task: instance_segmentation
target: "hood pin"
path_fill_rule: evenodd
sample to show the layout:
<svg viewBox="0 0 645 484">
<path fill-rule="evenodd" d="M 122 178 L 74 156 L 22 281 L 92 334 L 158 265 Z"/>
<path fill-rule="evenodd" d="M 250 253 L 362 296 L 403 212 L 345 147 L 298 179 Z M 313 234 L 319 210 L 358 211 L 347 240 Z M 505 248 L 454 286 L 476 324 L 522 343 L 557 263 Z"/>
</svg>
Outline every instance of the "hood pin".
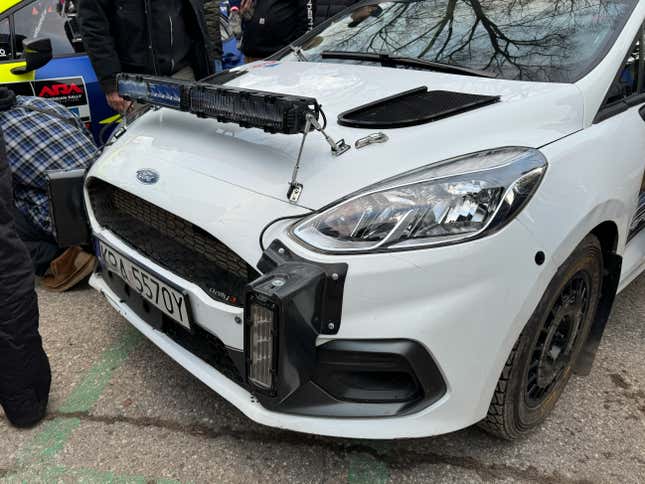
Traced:
<svg viewBox="0 0 645 484">
<path fill-rule="evenodd" d="M 369 145 L 379 143 L 386 143 L 389 139 L 387 135 L 381 132 L 373 133 L 365 137 L 358 139 L 355 143 L 355 149 L 361 149 Z"/>
<path fill-rule="evenodd" d="M 350 146 L 342 139 L 336 141 L 328 135 L 313 114 L 310 113 L 306 115 L 306 123 L 296 162 L 292 173 L 292 177 L 287 194 L 287 197 L 292 204 L 298 202 L 304 188 L 302 184 L 297 182 L 297 178 L 300 167 L 304 145 L 308 134 L 313 130 L 320 132 L 330 146 L 332 155 L 336 157 L 340 156 L 349 150 Z"/>
</svg>

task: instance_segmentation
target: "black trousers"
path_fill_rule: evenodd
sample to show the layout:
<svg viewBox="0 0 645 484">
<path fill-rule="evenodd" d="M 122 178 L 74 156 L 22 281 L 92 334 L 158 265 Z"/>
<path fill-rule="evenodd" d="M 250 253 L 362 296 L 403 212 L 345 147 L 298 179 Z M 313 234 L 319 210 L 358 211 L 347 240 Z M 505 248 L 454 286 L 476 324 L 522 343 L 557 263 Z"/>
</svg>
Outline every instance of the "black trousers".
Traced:
<svg viewBox="0 0 645 484">
<path fill-rule="evenodd" d="M 14 219 L 14 208 L 12 184 L 12 177 L 6 158 L 4 139 L 0 131 L 0 404 L 10 422 L 17 426 L 26 427 L 36 424 L 45 414 L 50 391 L 51 376 L 48 358 L 44 351 L 38 329 L 39 312 L 34 285 L 34 273 L 28 250 L 18 236 Z"/>
<path fill-rule="evenodd" d="M 51 262 L 63 252 L 58 246 L 53 236 L 46 232 L 36 225 L 18 209 L 14 207 L 14 218 L 17 234 L 26 247 L 30 255 L 36 276 L 44 276 Z"/>
</svg>

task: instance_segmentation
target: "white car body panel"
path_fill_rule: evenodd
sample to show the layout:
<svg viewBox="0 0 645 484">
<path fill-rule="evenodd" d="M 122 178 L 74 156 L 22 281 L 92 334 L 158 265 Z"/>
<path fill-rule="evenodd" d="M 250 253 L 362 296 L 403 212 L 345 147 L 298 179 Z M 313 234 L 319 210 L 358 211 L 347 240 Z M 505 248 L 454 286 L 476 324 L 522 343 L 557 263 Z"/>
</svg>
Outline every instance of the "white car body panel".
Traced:
<svg viewBox="0 0 645 484">
<path fill-rule="evenodd" d="M 500 81 L 409 70 L 386 69 L 369 66 L 285 62 L 264 67 L 257 67 L 226 85 L 250 88 L 270 87 L 277 92 L 316 97 L 322 104 L 329 122 L 328 131 L 332 137 L 343 138 L 350 144 L 371 131 L 337 126 L 336 118 L 343 110 L 419 86 L 429 85 L 433 88 L 488 95 L 502 95 L 502 102 L 431 124 L 402 129 L 381 130 L 390 137 L 391 142 L 349 152 L 339 157 L 330 157 L 330 147 L 321 136 L 308 136 L 298 179 L 305 187 L 298 204 L 315 210 L 368 185 L 427 164 L 494 147 L 513 146 L 538 147 L 582 129 L 583 109 L 580 93 L 574 85 Z M 109 153 L 110 164 L 132 166 L 134 156 L 137 168 L 149 168 L 151 160 L 181 160 L 181 167 L 284 201 L 300 144 L 300 136 L 272 135 L 257 129 L 248 129 L 162 108 L 139 119 Z M 387 163 L 374 163 L 376 153 Z"/>
<path fill-rule="evenodd" d="M 336 125 L 337 115 L 346 109 L 421 85 L 469 93 L 501 95 L 501 103 L 414 128 L 385 130 L 391 141 L 333 158 L 322 137 L 311 134 L 306 144 L 299 180 L 305 187 L 297 206 L 286 201 L 286 193 L 300 141 L 298 136 L 273 135 L 165 109 L 150 113 L 132 125 L 92 168 L 88 176 L 103 179 L 203 228 L 255 267 L 262 253 L 258 239 L 262 229 L 275 219 L 314 211 L 363 187 L 414 168 L 480 150 L 506 146 L 539 147 L 550 163 L 538 192 L 515 220 L 493 236 L 452 246 L 383 254 L 341 256 L 323 255 L 301 246 L 287 233 L 292 221 L 277 222 L 266 231 L 264 244 L 278 238 L 293 252 L 312 261 L 349 264 L 339 334 L 319 338 L 318 345 L 331 339 L 406 338 L 420 342 L 434 358 L 449 387 L 441 400 L 417 413 L 399 417 L 374 419 L 305 417 L 269 411 L 260 405 L 248 392 L 151 327 L 120 302 L 99 274 L 90 283 L 127 319 L 171 357 L 254 420 L 275 427 L 334 436 L 384 438 L 428 436 L 458 430 L 485 417 L 498 377 L 514 344 L 558 268 L 591 230 L 608 221 L 616 225 L 620 236 L 616 252 L 624 258 L 620 290 L 645 269 L 645 230 L 627 244 L 627 236 L 645 169 L 645 124 L 637 106 L 598 124 L 592 123 L 645 15 L 645 3 L 639 2 L 637 10 L 611 51 L 592 72 L 576 84 L 547 84 L 494 80 L 416 71 L 330 63 L 256 63 L 229 85 L 317 97 L 327 114 L 329 135 L 351 142 L 371 132 Z M 99 225 L 90 208 L 90 221 L 95 234 L 127 257 L 187 291 L 197 322 L 232 348 L 243 349 L 243 327 L 235 321 L 243 311 L 213 300 L 203 290 L 142 256 Z M 136 171 L 153 167 L 160 175 L 158 184 L 145 186 L 136 181 Z M 545 251 L 546 263 L 537 266 L 534 259 L 537 251 Z"/>
</svg>

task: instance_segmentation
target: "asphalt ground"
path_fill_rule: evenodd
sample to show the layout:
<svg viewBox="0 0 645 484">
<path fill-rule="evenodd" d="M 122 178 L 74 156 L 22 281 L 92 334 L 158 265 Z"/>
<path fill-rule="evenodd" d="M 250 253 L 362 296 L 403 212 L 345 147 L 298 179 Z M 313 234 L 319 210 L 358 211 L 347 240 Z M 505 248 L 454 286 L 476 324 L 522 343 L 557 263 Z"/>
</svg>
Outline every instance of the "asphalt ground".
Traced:
<svg viewBox="0 0 645 484">
<path fill-rule="evenodd" d="M 62 295 L 39 290 L 42 335 L 54 370 L 50 410 L 46 421 L 33 430 L 19 431 L 10 427 L 0 409 L 0 480 L 7 482 L 331 482 L 372 483 L 395 482 L 524 482 L 567 483 L 590 482 L 645 483 L 645 277 L 641 277 L 620 295 L 592 374 L 586 378 L 574 377 L 553 414 L 539 431 L 516 443 L 498 441 L 474 428 L 435 438 L 381 442 L 317 437 L 272 429 L 254 423 L 172 361 L 136 331 L 87 286 Z"/>
</svg>

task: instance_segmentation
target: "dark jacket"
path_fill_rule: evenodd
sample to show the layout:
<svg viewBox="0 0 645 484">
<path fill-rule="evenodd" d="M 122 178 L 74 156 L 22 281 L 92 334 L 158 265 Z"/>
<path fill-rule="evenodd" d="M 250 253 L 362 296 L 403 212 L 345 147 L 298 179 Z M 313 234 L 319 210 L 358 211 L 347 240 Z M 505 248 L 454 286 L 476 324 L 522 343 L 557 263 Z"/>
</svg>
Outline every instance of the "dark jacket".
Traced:
<svg viewBox="0 0 645 484">
<path fill-rule="evenodd" d="M 242 52 L 247 56 L 257 58 L 264 58 L 274 53 L 287 45 L 306 32 L 307 28 L 306 19 L 306 5 L 304 0 L 255 0 L 252 18 L 243 24 Z"/>
<path fill-rule="evenodd" d="M 209 37 L 211 41 L 211 50 L 209 57 L 214 60 L 222 60 L 223 49 L 221 35 L 220 4 L 220 0 L 204 0 L 204 16 Z"/>
<path fill-rule="evenodd" d="M 313 0 L 313 26 L 317 26 L 329 18 L 334 16 L 346 8 L 358 2 L 357 0 Z"/>
<path fill-rule="evenodd" d="M 213 73 L 213 49 L 204 19 L 203 0 L 80 0 L 78 17 L 85 47 L 101 85 L 106 93 L 114 91 L 116 74 L 126 72 L 169 76 L 190 64 L 198 79 Z"/>
<path fill-rule="evenodd" d="M 38 329 L 39 314 L 36 294 L 34 288 L 34 276 L 29 253 L 17 235 L 13 214 L 15 210 L 13 200 L 12 175 L 6 159 L 4 139 L 0 131 L 0 389 L 0 404 L 10 422 L 21 427 L 30 426 L 42 419 L 45 414 L 48 400 L 51 378 L 49 362 L 43 348 Z"/>
</svg>

